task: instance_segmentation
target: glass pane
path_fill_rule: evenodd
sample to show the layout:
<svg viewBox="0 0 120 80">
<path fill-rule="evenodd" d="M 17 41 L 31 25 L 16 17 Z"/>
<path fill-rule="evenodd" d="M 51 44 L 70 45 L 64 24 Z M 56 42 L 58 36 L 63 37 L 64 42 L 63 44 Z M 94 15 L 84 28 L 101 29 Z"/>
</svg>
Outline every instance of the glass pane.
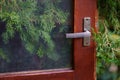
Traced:
<svg viewBox="0 0 120 80">
<path fill-rule="evenodd" d="M 71 39 L 67 39 L 65 38 L 65 34 L 69 32 L 72 32 L 73 24 L 73 10 L 73 4 L 72 0 L 3 0 L 5 1 L 0 1 L 0 7 L 1 5 L 0 14 L 0 73 L 8 72 L 12 72 L 36 70 L 52 69 L 67 68 L 71 68 L 72 66 L 72 41 Z"/>
</svg>

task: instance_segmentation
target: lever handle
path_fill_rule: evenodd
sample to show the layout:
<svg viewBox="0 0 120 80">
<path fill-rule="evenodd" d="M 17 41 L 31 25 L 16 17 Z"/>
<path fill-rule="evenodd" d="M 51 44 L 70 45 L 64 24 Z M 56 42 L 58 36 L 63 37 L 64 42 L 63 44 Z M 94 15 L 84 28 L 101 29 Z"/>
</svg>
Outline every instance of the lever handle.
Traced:
<svg viewBox="0 0 120 80">
<path fill-rule="evenodd" d="M 90 38 L 91 34 L 90 30 L 91 26 L 91 18 L 89 17 L 84 17 L 84 31 L 86 32 L 74 33 L 68 33 L 66 34 L 66 38 L 83 38 L 83 45 L 86 46 L 90 46 Z"/>
<path fill-rule="evenodd" d="M 66 38 L 79 38 L 90 37 L 91 35 L 91 31 L 90 33 L 87 29 L 87 31 L 79 33 L 68 33 L 66 34 Z"/>
</svg>

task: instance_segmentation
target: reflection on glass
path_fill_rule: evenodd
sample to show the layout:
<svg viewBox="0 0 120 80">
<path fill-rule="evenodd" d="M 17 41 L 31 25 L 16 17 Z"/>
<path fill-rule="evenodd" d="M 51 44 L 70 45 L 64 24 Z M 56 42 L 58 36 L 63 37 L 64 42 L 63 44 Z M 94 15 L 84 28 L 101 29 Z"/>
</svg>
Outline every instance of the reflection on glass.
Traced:
<svg viewBox="0 0 120 80">
<path fill-rule="evenodd" d="M 65 68 L 71 68 L 72 62 L 72 40 L 66 39 L 65 37 L 65 33 L 72 32 L 72 16 L 71 18 L 72 12 L 72 1 L 70 0 L 20 0 L 7 0 L 9 1 L 3 0 L 5 1 L 0 1 L 0 7 L 1 5 L 0 14 L 0 73 L 9 72 L 23 71 L 34 70 L 52 69 Z"/>
</svg>

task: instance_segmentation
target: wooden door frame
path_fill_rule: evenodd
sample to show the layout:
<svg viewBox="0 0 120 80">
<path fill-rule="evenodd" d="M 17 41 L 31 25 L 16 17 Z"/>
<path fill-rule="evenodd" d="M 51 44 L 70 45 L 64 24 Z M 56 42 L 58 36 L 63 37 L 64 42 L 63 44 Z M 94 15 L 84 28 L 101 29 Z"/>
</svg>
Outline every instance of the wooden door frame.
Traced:
<svg viewBox="0 0 120 80">
<path fill-rule="evenodd" d="M 91 36 L 91 45 L 88 47 L 83 47 L 83 42 L 82 40 L 84 39 L 75 39 L 74 45 L 75 53 L 74 55 L 75 59 L 75 72 L 76 74 L 75 73 L 76 78 L 75 76 L 76 79 L 74 80 L 95 80 L 96 76 L 96 46 L 94 41 Z M 96 29 L 97 15 L 96 17 L 97 4 L 97 0 L 76 0 L 75 3 L 75 7 L 74 22 L 75 20 L 74 28 L 74 32 L 83 32 L 83 21 L 84 17 L 91 17 L 91 24 L 92 28 Z M 77 77 L 78 76 L 80 77 Z"/>
<path fill-rule="evenodd" d="M 83 39 L 74 39 L 74 63 L 73 70 L 67 69 L 62 69 L 48 70 L 32 71 L 22 72 L 6 73 L 0 74 L 0 80 L 96 80 L 96 56 L 95 43 L 92 39 L 92 36 L 91 38 L 91 45 L 88 47 L 83 47 L 82 40 Z M 96 12 L 97 7 L 96 9 L 97 0 L 74 0 L 74 32 L 83 32 L 83 18 L 86 17 L 91 17 L 91 24 L 94 29 L 96 29 L 96 17 L 97 19 Z"/>
</svg>

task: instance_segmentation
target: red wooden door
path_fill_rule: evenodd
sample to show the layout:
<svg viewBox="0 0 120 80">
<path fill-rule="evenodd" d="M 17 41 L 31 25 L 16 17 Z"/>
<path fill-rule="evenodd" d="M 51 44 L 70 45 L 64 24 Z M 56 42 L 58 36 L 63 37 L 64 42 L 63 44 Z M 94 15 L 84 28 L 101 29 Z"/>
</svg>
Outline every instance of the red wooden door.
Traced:
<svg viewBox="0 0 120 80">
<path fill-rule="evenodd" d="M 42 70 L 32 71 L 16 72 L 6 73 L 0 73 L 0 80 L 95 80 L 96 78 L 96 69 L 95 71 L 96 63 L 96 58 L 95 45 L 94 41 L 91 36 L 91 38 L 90 42 L 91 42 L 90 46 L 85 47 L 84 45 L 83 47 L 83 39 L 81 38 L 74 39 L 73 52 L 73 60 L 72 69 L 68 68 L 60 69 Z M 91 25 L 94 29 L 96 25 L 96 2 L 97 4 L 96 0 L 74 0 L 74 28 L 74 32 L 83 32 L 83 21 L 84 17 L 90 17 L 91 19 Z"/>
</svg>

